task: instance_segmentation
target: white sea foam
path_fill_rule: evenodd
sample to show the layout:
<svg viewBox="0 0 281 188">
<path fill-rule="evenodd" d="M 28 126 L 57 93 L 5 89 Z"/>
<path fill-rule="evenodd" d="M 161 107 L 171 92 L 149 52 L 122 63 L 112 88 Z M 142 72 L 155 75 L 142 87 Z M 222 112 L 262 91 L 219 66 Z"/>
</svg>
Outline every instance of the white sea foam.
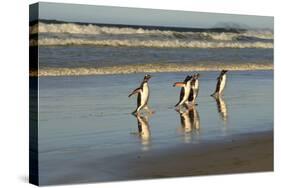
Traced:
<svg viewBox="0 0 281 188">
<path fill-rule="evenodd" d="M 93 75 L 97 75 L 120 74 L 127 74 L 147 72 L 147 73 L 168 72 L 177 72 L 200 71 L 219 71 L 225 69 L 233 71 L 257 70 L 273 70 L 273 64 L 269 64 L 265 63 L 264 64 L 258 63 L 259 64 L 253 63 L 246 64 L 228 64 L 196 65 L 170 64 L 154 64 L 132 65 L 127 65 L 107 67 L 93 68 L 87 68 L 83 67 L 77 68 L 43 68 L 39 69 L 39 72 L 35 71 L 30 71 L 30 76 L 74 76 Z"/>
<path fill-rule="evenodd" d="M 80 34 L 90 34 L 94 35 L 101 34 L 161 34 L 172 35 L 174 31 L 169 31 L 151 30 L 147 30 L 140 28 L 136 29 L 127 27 L 123 28 L 113 27 L 99 26 L 91 24 L 86 25 L 82 25 L 70 23 L 60 24 L 47 24 L 38 22 L 40 23 L 35 25 L 30 28 L 30 33 L 33 34 L 38 33 L 38 31 L 41 33 L 59 33 Z"/>
<path fill-rule="evenodd" d="M 246 42 L 224 41 L 219 42 L 215 41 L 182 41 L 177 39 L 171 40 L 133 40 L 135 39 L 127 40 L 93 40 L 85 39 L 69 38 L 65 39 L 49 38 L 43 38 L 38 41 L 34 40 L 30 40 L 30 46 L 40 45 L 44 46 L 51 45 L 91 45 L 102 46 L 125 47 L 143 47 L 166 48 L 273 48 L 273 43 L 269 42 Z"/>
<path fill-rule="evenodd" d="M 124 28 L 115 27 L 99 26 L 91 24 L 85 25 L 76 24 L 72 23 L 54 24 L 48 24 L 39 22 L 39 24 L 35 24 L 34 26 L 30 27 L 30 33 L 33 34 L 40 32 L 41 33 L 58 33 L 81 34 L 91 34 L 95 35 L 100 34 L 108 34 L 112 35 L 117 34 L 149 34 L 166 35 L 175 36 L 178 34 L 184 36 L 195 35 L 199 32 L 180 32 L 168 30 L 164 31 L 155 29 L 145 29 L 141 28 L 135 29 L 137 28 L 123 27 Z M 269 30 L 249 30 L 249 31 L 237 33 L 225 32 L 201 32 L 202 36 L 207 36 L 214 39 L 219 40 L 231 40 L 235 36 L 242 36 L 255 37 L 265 39 L 273 39 L 273 31 Z"/>
<path fill-rule="evenodd" d="M 40 23 L 30 27 L 30 33 L 33 34 L 37 33 L 46 34 L 39 37 L 38 41 L 31 39 L 30 44 L 31 46 L 38 45 L 85 45 L 108 46 L 145 47 L 168 48 L 273 48 L 273 32 L 269 30 L 250 30 L 242 32 L 182 32 L 167 30 L 164 31 L 155 29 L 131 28 L 127 27 L 123 28 L 92 25 L 93 24 L 84 25 L 71 23 L 55 24 L 49 24 L 38 22 Z M 121 34 L 123 37 L 120 38 Z"/>
</svg>

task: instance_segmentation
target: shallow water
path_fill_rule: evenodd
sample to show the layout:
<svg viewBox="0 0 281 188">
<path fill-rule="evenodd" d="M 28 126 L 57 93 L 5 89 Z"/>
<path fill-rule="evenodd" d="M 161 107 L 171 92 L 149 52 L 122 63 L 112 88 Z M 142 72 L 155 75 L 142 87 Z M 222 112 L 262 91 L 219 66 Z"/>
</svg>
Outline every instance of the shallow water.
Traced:
<svg viewBox="0 0 281 188">
<path fill-rule="evenodd" d="M 151 91 L 149 106 L 156 111 L 148 120 L 143 117 L 137 118 L 130 114 L 136 107 L 136 97 L 128 98 L 128 94 L 137 87 L 142 79 L 143 74 L 112 75 L 71 77 L 39 77 L 39 150 L 40 180 L 41 184 L 52 184 L 58 182 L 63 182 L 66 178 L 72 183 L 85 181 L 91 179 L 92 181 L 111 180 L 110 167 L 104 162 L 104 158 L 116 156 L 120 154 L 139 152 L 148 152 L 158 149 L 168 150 L 180 144 L 194 144 L 209 140 L 228 139 L 229 135 L 273 130 L 273 71 L 236 71 L 228 73 L 228 82 L 223 99 L 219 101 L 214 100 L 210 95 L 214 90 L 218 72 L 201 72 L 200 83 L 200 89 L 196 108 L 197 112 L 181 115 L 175 111 L 173 106 L 178 102 L 179 94 L 179 88 L 173 88 L 172 83 L 185 79 L 186 73 L 155 73 L 149 82 Z M 93 163 L 91 171 L 87 165 L 89 161 Z M 143 132 L 141 137 L 138 133 L 139 129 Z M 181 121 L 181 118 L 187 118 L 187 121 Z M 141 130 L 137 125 L 142 125 Z"/>
<path fill-rule="evenodd" d="M 243 48 L 234 49 L 230 48 L 222 48 L 224 49 L 216 48 L 175 48 L 177 49 L 169 48 L 150 48 L 132 47 L 88 46 L 74 46 L 39 46 L 40 65 L 40 69 L 51 68 L 58 68 L 63 67 L 67 68 L 90 67 L 107 67 L 124 65 L 159 64 L 159 63 L 164 64 L 203 65 L 210 65 L 215 66 L 221 64 L 236 64 L 236 66 L 246 63 L 255 63 L 259 64 L 261 63 L 272 64 L 273 60 L 273 49 Z"/>
</svg>

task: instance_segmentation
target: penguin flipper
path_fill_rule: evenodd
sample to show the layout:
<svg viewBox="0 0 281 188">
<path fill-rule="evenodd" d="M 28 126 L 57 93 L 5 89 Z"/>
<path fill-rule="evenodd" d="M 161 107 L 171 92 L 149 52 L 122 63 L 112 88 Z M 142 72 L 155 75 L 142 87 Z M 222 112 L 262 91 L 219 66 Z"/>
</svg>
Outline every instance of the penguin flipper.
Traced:
<svg viewBox="0 0 281 188">
<path fill-rule="evenodd" d="M 185 83 L 183 82 L 177 82 L 173 84 L 173 87 L 184 87 Z"/>
<path fill-rule="evenodd" d="M 141 88 L 138 88 L 134 90 L 128 97 L 132 97 L 131 96 L 140 92 L 141 92 Z"/>
</svg>

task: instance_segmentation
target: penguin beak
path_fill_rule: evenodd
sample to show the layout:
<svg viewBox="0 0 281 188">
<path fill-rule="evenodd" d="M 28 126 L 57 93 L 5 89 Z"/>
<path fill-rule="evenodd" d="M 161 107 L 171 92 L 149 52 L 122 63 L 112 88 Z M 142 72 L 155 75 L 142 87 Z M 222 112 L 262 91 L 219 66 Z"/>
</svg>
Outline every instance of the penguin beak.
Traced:
<svg viewBox="0 0 281 188">
<path fill-rule="evenodd" d="M 146 81 L 148 81 L 151 77 L 151 76 L 147 74 L 148 75 L 145 75 L 143 80 Z"/>
</svg>

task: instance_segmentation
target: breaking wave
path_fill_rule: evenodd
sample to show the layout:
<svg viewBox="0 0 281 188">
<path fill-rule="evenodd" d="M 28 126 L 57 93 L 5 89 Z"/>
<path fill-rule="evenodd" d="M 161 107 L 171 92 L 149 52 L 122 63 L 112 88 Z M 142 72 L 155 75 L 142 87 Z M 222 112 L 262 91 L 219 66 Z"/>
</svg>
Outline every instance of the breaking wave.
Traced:
<svg viewBox="0 0 281 188">
<path fill-rule="evenodd" d="M 263 63 L 265 64 L 257 63 L 249 63 L 247 64 L 222 64 L 210 65 L 193 65 L 171 64 L 153 64 L 131 65 L 127 65 L 107 67 L 94 68 L 90 67 L 70 68 L 43 68 L 38 71 L 30 71 L 30 76 L 76 76 L 97 75 L 123 74 L 142 73 L 146 73 L 169 72 L 176 72 L 199 71 L 219 71 L 223 69 L 234 71 L 258 70 L 273 70 L 273 64 Z"/>
<path fill-rule="evenodd" d="M 86 34 L 97 35 L 104 34 L 113 35 L 128 34 L 126 35 L 133 34 L 151 34 L 167 36 L 182 37 L 186 36 L 187 37 L 198 34 L 198 36 L 210 38 L 217 40 L 231 40 L 237 36 L 242 36 L 255 37 L 263 39 L 273 39 L 273 32 L 269 30 L 251 30 L 237 33 L 229 32 L 181 32 L 169 30 L 164 31 L 162 30 L 153 29 L 133 28 L 127 27 L 123 28 L 117 27 L 110 27 L 94 25 L 93 24 L 83 25 L 71 23 L 57 24 L 48 24 L 38 22 L 40 23 L 30 27 L 30 33 L 33 34 L 40 32 L 41 33 L 57 33 L 80 34 Z"/>
<path fill-rule="evenodd" d="M 144 47 L 154 47 L 159 48 L 163 47 L 168 48 L 273 48 L 273 37 L 274 39 L 273 31 L 269 30 L 255 30 L 233 31 L 229 31 L 225 29 L 219 30 L 213 29 L 202 29 L 199 31 L 192 31 L 195 29 L 182 29 L 177 28 L 164 30 L 161 28 L 154 27 L 153 29 L 131 27 L 103 26 L 88 24 L 64 23 L 57 24 L 51 23 L 44 23 L 38 22 L 40 23 L 30 26 L 30 33 L 33 34 L 39 33 L 39 37 L 38 41 L 31 38 L 30 43 L 31 46 L 40 45 L 44 46 L 47 45 L 86 45 L 107 46 Z"/>
<path fill-rule="evenodd" d="M 167 41 L 159 40 L 90 40 L 73 38 L 63 39 L 54 39 L 56 38 L 48 39 L 44 38 L 39 40 L 39 44 L 36 40 L 31 40 L 30 43 L 31 46 L 40 45 L 46 46 L 55 45 L 90 45 L 101 46 L 124 47 L 143 47 L 166 48 L 273 48 L 273 44 L 269 42 L 227 42 L 229 41 L 224 42 L 220 41 L 221 42 L 209 41 L 183 41 L 175 39 L 176 40 L 165 40 Z"/>
</svg>

